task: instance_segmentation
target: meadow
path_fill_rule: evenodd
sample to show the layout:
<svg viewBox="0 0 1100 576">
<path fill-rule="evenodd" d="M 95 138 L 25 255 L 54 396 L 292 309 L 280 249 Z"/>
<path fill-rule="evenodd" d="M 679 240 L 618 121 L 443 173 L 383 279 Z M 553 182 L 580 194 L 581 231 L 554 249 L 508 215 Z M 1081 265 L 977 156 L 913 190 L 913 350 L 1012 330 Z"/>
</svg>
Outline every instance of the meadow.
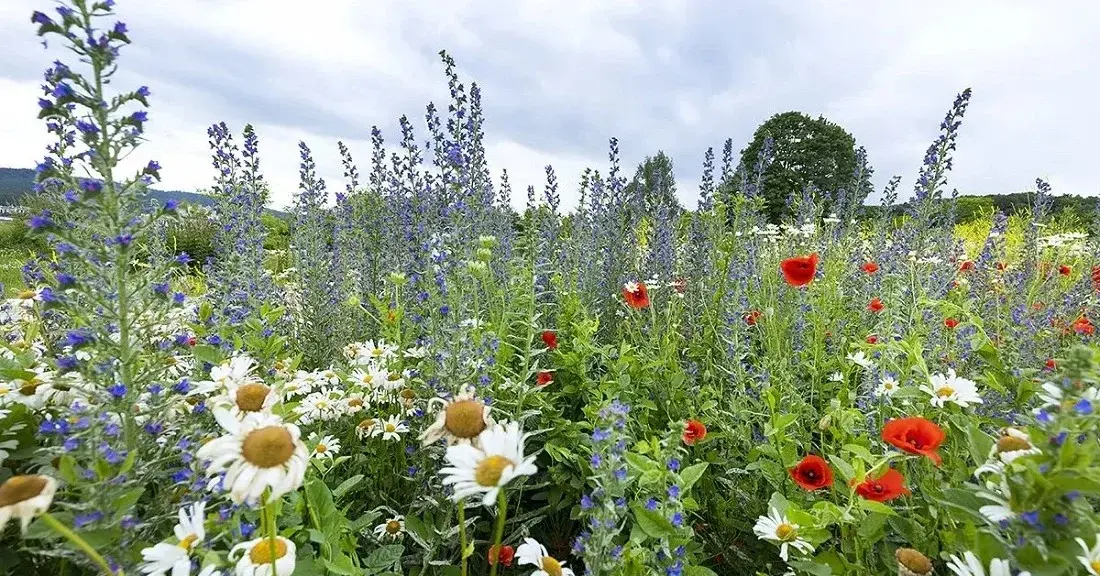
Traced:
<svg viewBox="0 0 1100 576">
<path fill-rule="evenodd" d="M 287 247 L 273 248 L 258 134 L 246 125 L 239 136 L 222 122 L 210 126 L 213 207 L 146 206 L 146 189 L 159 180 L 160 163 L 151 159 L 137 174 L 121 174 L 118 158 L 137 153 L 155 90 L 110 82 L 130 40 L 112 1 L 73 0 L 30 18 L 40 35 L 80 56 L 45 71 L 40 118 L 56 139 L 37 168 L 36 209 L 25 225 L 43 247 L 0 256 L 5 293 L 0 323 L 0 574 L 327 575 L 898 575 L 1015 576 L 1100 575 L 1099 359 L 1094 322 L 1100 302 L 1098 234 L 1052 216 L 1049 185 L 1036 180 L 1031 210 L 1013 218 L 998 213 L 955 227 L 956 200 L 945 184 L 971 91 L 958 94 L 920 165 L 909 204 L 897 205 L 899 178 L 883 192 L 886 217 L 865 218 L 866 178 L 854 173 L 848 190 L 808 191 L 791 201 L 792 216 L 775 225 L 763 217 L 769 145 L 752 166 L 734 165 L 729 149 L 705 154 L 699 204 L 687 212 L 627 184 L 613 138 L 606 169 L 585 171 L 578 209 L 564 215 L 553 168 L 542 190 L 528 187 L 526 211 L 512 211 L 507 174 L 495 186 L 484 155 L 480 90 L 459 80 L 450 56 L 440 53 L 452 101 L 425 111 L 426 137 L 403 117 L 400 152 L 386 157 L 382 132 L 375 130 L 366 172 L 340 143 L 346 178 L 331 195 L 304 141 Z M 211 254 L 189 254 L 178 230 L 214 222 Z"/>
</svg>

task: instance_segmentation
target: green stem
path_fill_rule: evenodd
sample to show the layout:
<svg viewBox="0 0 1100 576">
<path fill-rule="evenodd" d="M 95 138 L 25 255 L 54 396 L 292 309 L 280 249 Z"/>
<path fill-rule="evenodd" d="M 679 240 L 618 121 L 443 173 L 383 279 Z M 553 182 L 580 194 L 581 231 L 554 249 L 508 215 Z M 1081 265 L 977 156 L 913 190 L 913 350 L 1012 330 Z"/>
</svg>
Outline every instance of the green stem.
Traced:
<svg viewBox="0 0 1100 576">
<path fill-rule="evenodd" d="M 277 532 L 275 512 L 275 501 L 272 499 L 265 504 L 264 509 L 264 514 L 268 539 L 270 544 L 270 559 L 272 576 L 278 576 L 276 566 L 277 556 Z"/>
<path fill-rule="evenodd" d="M 83 552 L 101 568 L 105 574 L 122 576 L 123 573 L 121 569 L 116 573 L 112 570 L 106 560 L 92 547 L 81 537 L 48 513 L 43 513 L 39 518 L 45 523 L 54 531 L 67 539 Z"/>
<path fill-rule="evenodd" d="M 495 546 L 498 551 L 500 550 L 507 513 L 507 498 L 504 490 L 499 488 L 497 507 L 498 508 L 497 521 L 495 526 L 493 542 L 492 546 Z M 490 576 L 496 576 L 500 562 L 491 565 Z"/>
<path fill-rule="evenodd" d="M 460 544 L 460 568 L 461 576 L 467 576 L 468 571 L 468 567 L 466 551 L 467 547 L 467 540 L 464 504 L 464 499 L 457 502 L 457 514 L 459 526 Z"/>
</svg>

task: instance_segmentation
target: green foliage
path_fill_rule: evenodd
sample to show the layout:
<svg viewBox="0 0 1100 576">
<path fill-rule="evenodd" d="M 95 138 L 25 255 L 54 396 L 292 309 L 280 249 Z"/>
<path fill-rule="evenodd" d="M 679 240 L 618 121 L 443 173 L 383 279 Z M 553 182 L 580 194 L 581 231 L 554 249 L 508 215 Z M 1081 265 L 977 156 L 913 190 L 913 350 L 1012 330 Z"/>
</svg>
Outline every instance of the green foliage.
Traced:
<svg viewBox="0 0 1100 576">
<path fill-rule="evenodd" d="M 168 227 L 166 241 L 168 250 L 173 254 L 186 253 L 198 264 L 204 263 L 206 259 L 215 256 L 214 240 L 217 232 L 217 224 L 208 218 L 198 217 L 181 219 Z"/>
<path fill-rule="evenodd" d="M 676 195 L 676 185 L 672 159 L 662 151 L 658 151 L 655 156 L 648 156 L 638 165 L 634 177 L 625 187 L 625 191 L 628 198 L 632 198 L 638 188 L 642 188 L 642 198 L 647 209 L 652 210 L 659 205 L 672 207 L 674 214 L 678 214 L 683 210 Z"/>
<path fill-rule="evenodd" d="M 840 126 L 822 117 L 815 119 L 803 113 L 792 111 L 774 115 L 757 128 L 751 141 L 741 154 L 741 167 L 749 171 L 755 164 L 766 139 L 772 138 L 774 160 L 765 172 L 764 195 L 767 201 L 766 214 L 770 221 L 778 223 L 787 212 L 788 200 L 802 193 L 804 187 L 813 186 L 817 191 L 833 193 L 848 186 L 858 167 L 855 138 Z"/>
</svg>

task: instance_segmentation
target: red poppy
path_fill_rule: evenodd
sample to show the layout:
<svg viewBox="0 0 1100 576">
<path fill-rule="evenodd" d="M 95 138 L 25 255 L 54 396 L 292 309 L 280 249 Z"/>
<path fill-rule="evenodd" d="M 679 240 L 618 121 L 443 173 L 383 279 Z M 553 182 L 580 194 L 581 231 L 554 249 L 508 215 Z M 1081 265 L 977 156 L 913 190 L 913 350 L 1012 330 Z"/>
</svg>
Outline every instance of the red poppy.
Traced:
<svg viewBox="0 0 1100 576">
<path fill-rule="evenodd" d="M 553 350 L 557 348 L 558 344 L 557 337 L 555 332 L 551 330 L 546 330 L 542 332 L 541 337 L 542 340 L 549 350 Z"/>
<path fill-rule="evenodd" d="M 866 336 L 866 342 L 869 344 L 873 345 L 878 343 L 878 339 L 877 335 L 873 334 Z"/>
<path fill-rule="evenodd" d="M 1056 363 L 1055 359 L 1051 358 L 1046 360 L 1045 364 L 1045 368 L 1052 371 L 1056 369 Z"/>
<path fill-rule="evenodd" d="M 818 255 L 816 252 L 806 256 L 799 256 L 786 259 L 781 262 L 780 267 L 786 283 L 793 287 L 799 287 L 808 285 L 813 279 L 816 273 L 818 261 Z"/>
<path fill-rule="evenodd" d="M 189 336 L 186 341 L 188 346 L 190 347 L 194 347 L 197 343 L 197 338 L 194 336 Z"/>
<path fill-rule="evenodd" d="M 878 297 L 874 298 L 868 303 L 867 308 L 870 312 L 876 313 L 881 312 L 885 307 L 883 303 Z"/>
<path fill-rule="evenodd" d="M 942 461 L 937 449 L 946 437 L 945 432 L 934 423 L 921 417 L 907 417 L 889 421 L 883 426 L 882 433 L 883 440 L 901 450 L 910 454 L 921 455 L 930 458 L 938 467 Z"/>
<path fill-rule="evenodd" d="M 1072 271 L 1071 267 L 1067 265 L 1060 265 L 1058 269 L 1059 274 L 1063 276 L 1067 276 L 1071 275 Z"/>
<path fill-rule="evenodd" d="M 705 438 L 707 433 L 707 429 L 703 423 L 697 420 L 691 419 L 686 421 L 683 430 L 682 437 L 682 441 L 689 446 Z"/>
<path fill-rule="evenodd" d="M 953 330 L 958 326 L 960 322 L 957 319 L 950 317 L 944 319 L 943 323 L 946 328 Z"/>
<path fill-rule="evenodd" d="M 861 483 L 855 487 L 856 493 L 865 499 L 880 502 L 885 502 L 911 493 L 904 485 L 905 477 L 895 469 L 890 468 L 880 477 L 876 479 L 868 477 Z"/>
<path fill-rule="evenodd" d="M 1091 273 L 1091 279 L 1095 290 L 1100 291 L 1100 265 L 1092 266 Z"/>
<path fill-rule="evenodd" d="M 549 384 L 553 381 L 553 374 L 549 371 L 544 370 L 537 373 L 537 382 L 538 386 L 545 386 Z"/>
<path fill-rule="evenodd" d="M 824 459 L 816 455 L 807 455 L 789 471 L 792 478 L 799 486 L 808 491 L 813 491 L 831 486 L 833 482 L 833 472 Z"/>
<path fill-rule="evenodd" d="M 880 268 L 878 264 L 872 261 L 863 264 L 861 268 L 865 273 L 869 274 L 873 274 L 879 270 Z"/>
<path fill-rule="evenodd" d="M 748 313 L 744 315 L 743 319 L 746 324 L 750 326 L 755 326 L 762 315 L 761 311 L 753 310 Z"/>
<path fill-rule="evenodd" d="M 640 309 L 647 308 L 650 304 L 646 285 L 642 282 L 630 282 L 624 285 L 622 292 L 624 299 L 629 307 L 636 309 Z"/>
<path fill-rule="evenodd" d="M 996 261 L 995 266 L 998 271 L 1004 271 L 1007 267 L 1006 263 L 1002 262 L 997 262 Z"/>
<path fill-rule="evenodd" d="M 960 264 L 959 269 L 961 272 L 965 272 L 973 270 L 975 265 L 974 261 L 969 260 L 965 260 Z"/>
<path fill-rule="evenodd" d="M 500 563 L 507 568 L 512 564 L 514 557 L 514 547 L 507 545 L 502 546 L 498 545 L 492 545 L 487 552 L 487 557 L 488 563 L 492 566 L 497 565 L 498 555 Z"/>
<path fill-rule="evenodd" d="M 1086 335 L 1092 335 L 1095 331 L 1095 327 L 1086 316 L 1081 316 L 1073 323 L 1072 328 L 1077 334 Z"/>
</svg>

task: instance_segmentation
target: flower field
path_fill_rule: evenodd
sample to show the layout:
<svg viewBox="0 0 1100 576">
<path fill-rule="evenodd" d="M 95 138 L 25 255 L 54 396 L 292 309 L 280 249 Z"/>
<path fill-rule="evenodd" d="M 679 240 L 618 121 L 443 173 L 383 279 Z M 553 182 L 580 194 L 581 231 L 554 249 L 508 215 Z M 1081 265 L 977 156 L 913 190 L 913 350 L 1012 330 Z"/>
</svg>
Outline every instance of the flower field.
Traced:
<svg viewBox="0 0 1100 576">
<path fill-rule="evenodd" d="M 55 139 L 37 169 L 36 193 L 51 206 L 27 221 L 51 249 L 26 261 L 0 309 L 0 574 L 268 576 L 347 575 L 919 575 L 983 576 L 1100 574 L 1100 443 L 1100 346 L 1100 238 L 1062 225 L 1050 213 L 1050 187 L 1039 179 L 1026 222 L 999 216 L 956 232 L 947 177 L 971 91 L 958 95 L 923 160 L 909 204 L 897 205 L 899 178 L 884 193 L 883 217 L 865 217 L 866 179 L 854 173 L 850 188 L 791 198 L 792 217 L 777 226 L 763 217 L 769 145 L 753 166 L 735 166 L 730 145 L 704 156 L 699 205 L 687 212 L 629 188 L 612 138 L 607 169 L 585 171 L 578 209 L 563 214 L 554 169 L 517 215 L 505 172 L 497 185 L 484 156 L 480 89 L 460 82 L 450 56 L 441 54 L 452 100 L 445 109 L 427 106 L 425 136 L 402 117 L 399 152 L 388 155 L 379 130 L 363 173 L 341 142 L 345 179 L 331 196 L 304 141 L 287 252 L 264 250 L 267 196 L 256 131 L 246 125 L 239 140 L 224 122 L 209 127 L 215 207 L 207 214 L 172 203 L 149 207 L 144 190 L 160 178 L 155 159 L 136 174 L 122 174 L 119 158 L 137 154 L 155 90 L 110 82 L 130 40 L 111 0 L 73 0 L 30 18 L 45 41 L 72 49 L 45 72 L 39 116 Z M 199 261 L 166 240 L 168 226 L 195 218 L 217 222 L 213 256 Z"/>
</svg>

